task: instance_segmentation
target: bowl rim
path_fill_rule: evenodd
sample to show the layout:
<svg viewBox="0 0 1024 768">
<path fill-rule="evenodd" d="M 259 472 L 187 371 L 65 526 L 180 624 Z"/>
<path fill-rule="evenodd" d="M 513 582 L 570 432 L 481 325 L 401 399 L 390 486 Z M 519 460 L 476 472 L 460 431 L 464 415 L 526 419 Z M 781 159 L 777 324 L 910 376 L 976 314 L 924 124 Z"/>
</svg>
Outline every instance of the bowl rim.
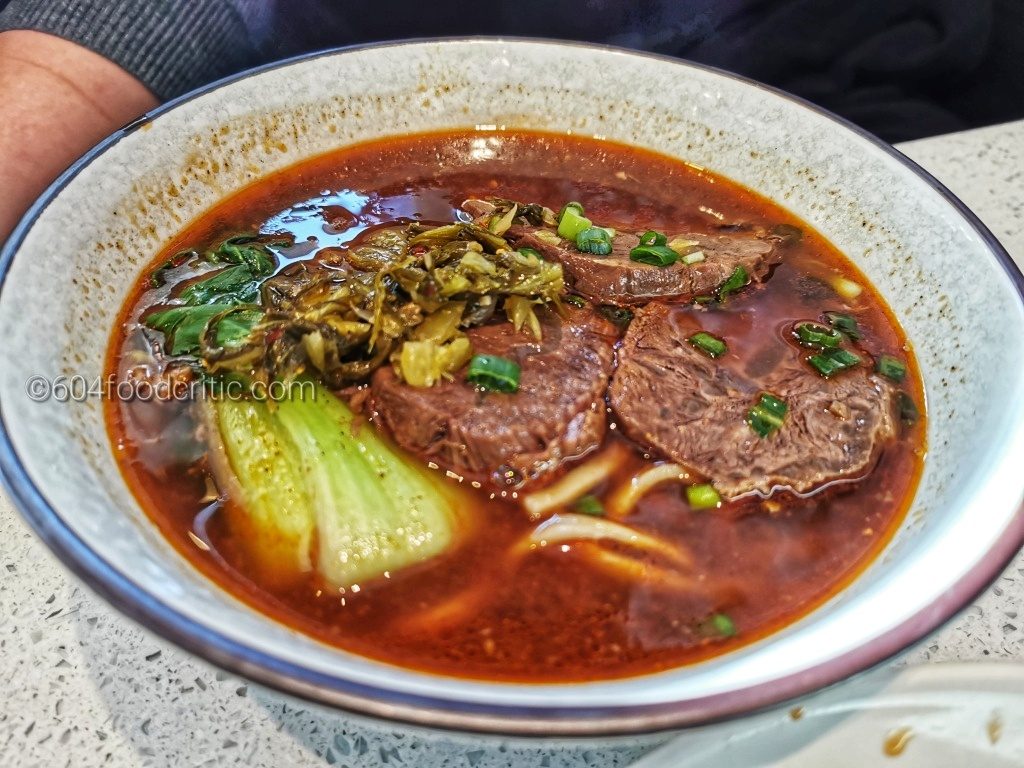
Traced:
<svg viewBox="0 0 1024 768">
<path fill-rule="evenodd" d="M 722 693 L 687 700 L 644 705 L 559 708 L 468 703 L 424 695 L 415 695 L 363 684 L 287 662 L 247 644 L 229 638 L 181 614 L 133 582 L 131 578 L 93 551 L 67 524 L 28 475 L 0 413 L 0 482 L 27 523 L 67 568 L 124 615 L 190 653 L 269 688 L 315 703 L 386 720 L 448 730 L 527 736 L 602 736 L 639 734 L 705 724 L 745 716 L 839 682 L 886 661 L 949 621 L 987 588 L 1024 545 L 1024 503 L 1019 508 L 975 566 L 937 600 L 872 641 L 845 654 L 787 676 Z M 337 47 L 306 53 L 254 67 L 217 80 L 161 104 L 103 139 L 68 167 L 33 203 L 0 249 L 0 294 L 23 240 L 51 201 L 86 167 L 126 136 L 183 104 L 259 74 L 316 59 L 367 50 L 431 44 L 534 44 L 552 48 L 587 49 L 641 58 L 721 76 L 795 104 L 859 136 L 922 179 L 959 214 L 1004 271 L 1024 307 L 1024 275 L 997 238 L 964 203 L 926 170 L 872 133 L 800 97 L 732 72 L 679 58 L 603 44 L 512 36 L 458 36 L 408 39 Z"/>
</svg>

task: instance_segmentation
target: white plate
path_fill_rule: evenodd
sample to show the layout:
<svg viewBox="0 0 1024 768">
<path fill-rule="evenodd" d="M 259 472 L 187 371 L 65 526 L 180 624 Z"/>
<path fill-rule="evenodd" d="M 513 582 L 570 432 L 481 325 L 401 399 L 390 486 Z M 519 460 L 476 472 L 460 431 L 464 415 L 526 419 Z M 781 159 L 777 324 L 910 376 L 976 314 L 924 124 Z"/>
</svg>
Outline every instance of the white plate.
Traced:
<svg viewBox="0 0 1024 768">
<path fill-rule="evenodd" d="M 895 669 L 886 667 L 786 707 L 739 721 L 719 724 L 688 732 L 634 764 L 634 768 L 736 768 L 754 766 L 769 768 L 940 768 L 944 766 L 969 766 L 973 768 L 1005 768 L 1024 765 L 1024 663 L 933 664 Z"/>
</svg>

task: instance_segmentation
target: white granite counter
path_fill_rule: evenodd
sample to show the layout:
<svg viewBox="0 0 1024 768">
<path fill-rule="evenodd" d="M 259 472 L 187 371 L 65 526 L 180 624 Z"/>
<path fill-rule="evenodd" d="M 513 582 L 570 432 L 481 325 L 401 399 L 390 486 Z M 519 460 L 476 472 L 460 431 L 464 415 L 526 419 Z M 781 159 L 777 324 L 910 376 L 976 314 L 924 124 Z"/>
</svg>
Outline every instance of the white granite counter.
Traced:
<svg viewBox="0 0 1024 768">
<path fill-rule="evenodd" d="M 336 765 L 357 768 L 385 765 L 434 766 L 625 766 L 651 746 L 626 745 L 611 748 L 514 745 L 426 734 L 364 723 L 316 709 L 258 689 L 190 657 L 124 619 L 69 576 L 28 530 L 5 497 L 0 500 L 0 765 L 90 768 L 97 766 L 304 766 Z M 1020 264 L 1024 264 L 1024 121 L 910 143 L 899 148 L 927 168 L 973 208 Z M 911 662 L 998 659 L 1024 661 L 1024 556 L 1019 555 L 1000 579 L 953 623 L 900 659 Z"/>
</svg>

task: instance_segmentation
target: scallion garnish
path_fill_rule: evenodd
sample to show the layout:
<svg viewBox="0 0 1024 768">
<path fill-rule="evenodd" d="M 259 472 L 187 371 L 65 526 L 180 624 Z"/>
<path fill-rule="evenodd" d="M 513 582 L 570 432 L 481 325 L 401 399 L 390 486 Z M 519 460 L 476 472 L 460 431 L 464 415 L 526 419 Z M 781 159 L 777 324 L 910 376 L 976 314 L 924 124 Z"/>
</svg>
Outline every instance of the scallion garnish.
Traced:
<svg viewBox="0 0 1024 768">
<path fill-rule="evenodd" d="M 736 634 L 736 624 L 726 613 L 717 613 L 712 616 L 708 622 L 710 628 L 723 637 L 731 637 Z"/>
<path fill-rule="evenodd" d="M 737 633 L 737 629 L 733 620 L 727 614 L 721 613 L 715 613 L 700 625 L 701 634 L 710 636 L 731 637 Z"/>
<path fill-rule="evenodd" d="M 912 398 L 904 392 L 900 391 L 897 397 L 897 402 L 900 418 L 905 424 L 912 425 L 919 419 L 919 412 Z"/>
<path fill-rule="evenodd" d="M 733 272 L 727 280 L 721 284 L 717 290 L 717 297 L 719 301 L 725 300 L 726 296 L 739 290 L 748 284 L 750 280 L 747 270 L 742 266 L 737 266 Z"/>
<path fill-rule="evenodd" d="M 699 250 L 691 253 L 685 254 L 681 257 L 682 262 L 687 265 L 691 265 L 705 261 L 706 257 L 705 253 Z"/>
<path fill-rule="evenodd" d="M 559 212 L 557 219 L 559 222 L 571 208 L 579 216 L 584 216 L 585 211 L 583 206 L 581 203 L 574 201 L 568 201 Z"/>
<path fill-rule="evenodd" d="M 848 314 L 835 312 L 825 312 L 824 316 L 831 326 L 855 341 L 861 339 L 861 334 L 856 319 L 852 316 Z"/>
<path fill-rule="evenodd" d="M 745 419 L 749 426 L 762 438 L 767 437 L 782 426 L 788 407 L 784 401 L 770 393 L 762 393 L 757 404 L 748 411 Z"/>
<path fill-rule="evenodd" d="M 612 250 L 612 239 L 607 230 L 603 228 L 593 226 L 579 232 L 575 239 L 577 249 L 582 252 L 602 256 L 610 254 Z"/>
<path fill-rule="evenodd" d="M 667 236 L 654 230 L 649 230 L 640 236 L 640 246 L 662 246 L 667 244 Z"/>
<path fill-rule="evenodd" d="M 820 348 L 835 348 L 839 346 L 844 337 L 838 330 L 810 322 L 800 322 L 794 328 L 794 336 L 804 346 Z"/>
<path fill-rule="evenodd" d="M 713 359 L 716 359 L 724 354 L 727 350 L 727 345 L 723 340 L 709 333 L 701 331 L 692 335 L 688 339 L 689 343 L 702 352 Z"/>
<path fill-rule="evenodd" d="M 578 499 L 573 506 L 576 511 L 585 514 L 595 516 L 602 516 L 606 513 L 601 501 L 596 496 L 588 494 Z"/>
<path fill-rule="evenodd" d="M 468 381 L 483 389 L 506 393 L 514 393 L 518 391 L 520 379 L 520 366 L 512 360 L 495 355 L 477 354 L 471 359 L 466 377 Z"/>
<path fill-rule="evenodd" d="M 876 361 L 876 371 L 880 374 L 896 382 L 901 382 L 904 378 L 906 374 L 906 366 L 900 359 L 887 355 L 883 355 Z"/>
<path fill-rule="evenodd" d="M 721 504 L 721 497 L 712 484 L 698 484 L 686 487 L 686 495 L 689 506 L 693 509 L 705 509 L 717 507 Z"/>
<path fill-rule="evenodd" d="M 578 235 L 585 230 L 592 227 L 592 222 L 583 215 L 583 206 L 575 202 L 570 202 L 564 206 L 559 216 L 557 231 L 558 235 L 564 238 L 575 242 Z"/>
<path fill-rule="evenodd" d="M 845 349 L 838 348 L 834 349 L 827 349 L 806 359 L 823 377 L 828 378 L 835 374 L 858 365 L 861 361 L 861 357 Z"/>
<path fill-rule="evenodd" d="M 675 263 L 680 258 L 675 251 L 663 244 L 657 245 L 656 244 L 646 245 L 641 244 L 630 250 L 630 260 L 659 267 L 665 267 Z"/>
</svg>

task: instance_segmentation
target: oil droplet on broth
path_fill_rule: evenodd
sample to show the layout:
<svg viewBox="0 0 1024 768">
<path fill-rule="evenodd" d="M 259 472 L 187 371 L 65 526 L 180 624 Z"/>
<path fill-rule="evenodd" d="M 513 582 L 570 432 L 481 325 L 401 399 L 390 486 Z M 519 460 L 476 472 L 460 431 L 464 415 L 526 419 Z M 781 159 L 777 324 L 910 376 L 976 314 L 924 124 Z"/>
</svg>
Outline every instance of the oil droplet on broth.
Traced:
<svg viewBox="0 0 1024 768">
<path fill-rule="evenodd" d="M 1003 724 L 1001 716 L 998 712 L 993 712 L 986 726 L 987 733 L 990 744 L 995 745 L 1001 738 L 1003 730 Z"/>
<path fill-rule="evenodd" d="M 898 757 L 902 754 L 913 737 L 912 729 L 908 727 L 902 727 L 889 732 L 883 744 L 883 752 L 886 756 L 893 757 Z"/>
</svg>

